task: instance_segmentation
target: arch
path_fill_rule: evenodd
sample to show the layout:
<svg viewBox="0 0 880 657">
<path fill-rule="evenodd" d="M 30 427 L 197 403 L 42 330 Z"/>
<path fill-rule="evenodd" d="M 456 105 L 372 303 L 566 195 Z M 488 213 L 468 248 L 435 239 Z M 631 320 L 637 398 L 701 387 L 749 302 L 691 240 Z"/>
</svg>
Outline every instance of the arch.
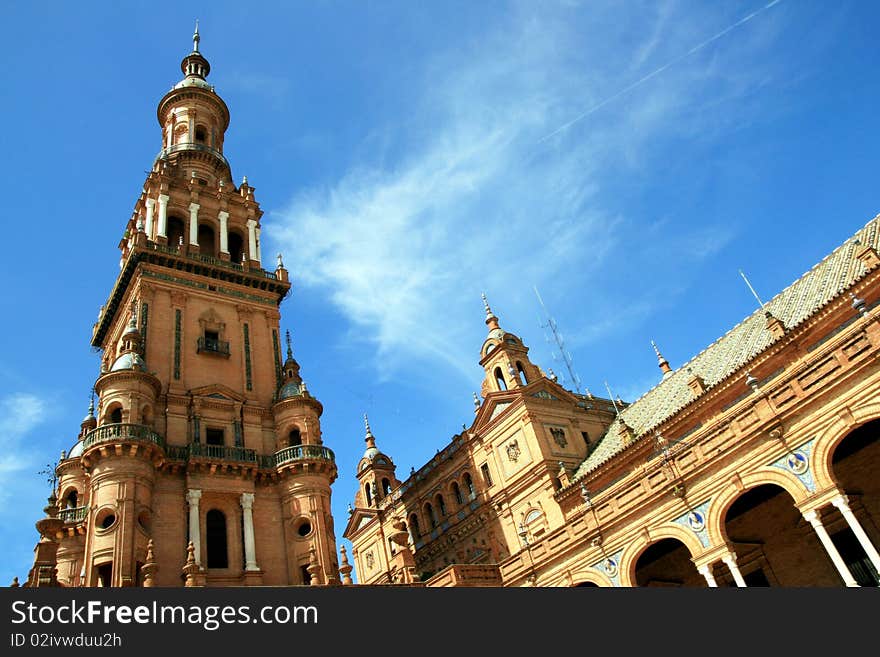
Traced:
<svg viewBox="0 0 880 657">
<path fill-rule="evenodd" d="M 525 385 L 529 383 L 527 375 L 521 362 L 517 360 L 516 365 L 516 369 L 521 379 L 521 383 Z"/>
<path fill-rule="evenodd" d="M 687 549 L 693 560 L 703 553 L 704 549 L 699 540 L 693 532 L 675 523 L 669 522 L 642 532 L 632 541 L 621 556 L 619 566 L 621 586 L 636 587 L 636 570 L 639 559 L 645 550 L 662 540 L 671 539 L 683 544 Z"/>
<path fill-rule="evenodd" d="M 242 256 L 244 252 L 244 238 L 240 233 L 234 230 L 228 230 L 228 249 L 231 262 L 240 264 L 242 261 Z"/>
<path fill-rule="evenodd" d="M 197 240 L 200 253 L 212 256 L 217 256 L 217 247 L 214 227 L 207 224 L 198 224 Z"/>
<path fill-rule="evenodd" d="M 503 374 L 500 367 L 495 367 L 494 374 L 498 391 L 506 391 L 507 389 L 506 383 L 504 379 Z"/>
<path fill-rule="evenodd" d="M 198 124 L 195 129 L 194 140 L 197 143 L 201 144 L 205 144 L 207 140 L 207 131 L 204 125 Z"/>
<path fill-rule="evenodd" d="M 303 444 L 302 436 L 299 427 L 293 427 L 288 434 L 288 446 L 295 446 Z"/>
<path fill-rule="evenodd" d="M 443 496 L 440 494 L 436 494 L 435 500 L 439 514 L 441 518 L 446 516 L 447 514 L 445 502 Z"/>
<path fill-rule="evenodd" d="M 817 437 L 811 455 L 811 466 L 818 491 L 832 487 L 836 487 L 838 483 L 833 473 L 832 462 L 834 453 L 841 442 L 853 431 L 863 425 L 880 418 L 880 403 L 872 402 L 855 409 L 846 409 L 838 415 L 836 420 L 822 433 Z"/>
<path fill-rule="evenodd" d="M 383 478 L 381 481 L 381 487 L 383 496 L 387 496 L 391 491 L 391 484 L 389 478 Z"/>
<path fill-rule="evenodd" d="M 468 499 L 472 501 L 475 497 L 475 490 L 472 479 L 471 475 L 466 471 L 463 475 L 463 482 L 467 491 Z"/>
<path fill-rule="evenodd" d="M 364 486 L 365 497 L 367 506 L 372 506 L 373 501 L 372 499 L 372 495 L 370 483 L 365 483 Z"/>
<path fill-rule="evenodd" d="M 122 415 L 122 403 L 116 402 L 109 405 L 105 413 L 105 423 L 116 424 L 122 423 L 123 418 Z"/>
<path fill-rule="evenodd" d="M 453 498 L 458 506 L 464 503 L 464 500 L 462 494 L 461 489 L 459 485 L 456 481 L 452 481 L 451 488 Z"/>
<path fill-rule="evenodd" d="M 739 496 L 748 490 L 764 484 L 775 484 L 786 490 L 793 499 L 796 506 L 805 500 L 809 492 L 796 476 L 779 468 L 763 468 L 755 472 L 740 477 L 740 486 L 735 483 L 731 483 L 714 498 L 708 509 L 706 516 L 706 525 L 709 536 L 710 546 L 719 546 L 725 544 L 728 540 L 724 525 L 727 512 L 731 506 Z"/>
<path fill-rule="evenodd" d="M 437 518 L 434 511 L 433 507 L 430 502 L 424 505 L 424 512 L 429 522 L 431 528 L 437 527 Z"/>
<path fill-rule="evenodd" d="M 78 507 L 79 494 L 75 486 L 71 486 L 63 493 L 61 499 L 63 502 L 65 508 L 70 509 Z"/>
<path fill-rule="evenodd" d="M 410 520 L 409 524 L 413 538 L 419 538 L 421 535 L 419 519 L 417 514 L 413 512 L 409 515 Z"/>
<path fill-rule="evenodd" d="M 169 246 L 178 246 L 184 238 L 186 225 L 184 219 L 176 215 L 170 215 L 168 218 L 166 232 Z"/>
<path fill-rule="evenodd" d="M 206 530 L 207 568 L 228 568 L 227 522 L 225 514 L 221 511 L 217 509 L 210 509 L 206 515 Z"/>
<path fill-rule="evenodd" d="M 614 587 L 612 580 L 602 573 L 594 569 L 590 568 L 575 572 L 571 576 L 571 587 L 576 587 L 590 585 L 607 588 Z"/>
</svg>

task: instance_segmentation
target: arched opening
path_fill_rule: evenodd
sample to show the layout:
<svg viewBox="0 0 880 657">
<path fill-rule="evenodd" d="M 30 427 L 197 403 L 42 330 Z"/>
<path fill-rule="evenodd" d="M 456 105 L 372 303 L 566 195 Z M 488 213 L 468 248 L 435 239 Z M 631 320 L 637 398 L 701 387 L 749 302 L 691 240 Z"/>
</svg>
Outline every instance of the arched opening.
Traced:
<svg viewBox="0 0 880 657">
<path fill-rule="evenodd" d="M 452 482 L 452 488 L 453 496 L 456 504 L 461 505 L 464 501 L 462 495 L 461 490 L 457 482 Z"/>
<path fill-rule="evenodd" d="M 108 587 L 112 586 L 112 575 L 113 563 L 111 561 L 96 565 L 96 586 L 101 587 Z"/>
<path fill-rule="evenodd" d="M 521 362 L 517 361 L 516 364 L 516 368 L 520 378 L 521 383 L 525 385 L 529 383 L 526 373 Z"/>
<path fill-rule="evenodd" d="M 215 232 L 212 227 L 201 223 L 198 227 L 198 234 L 197 239 L 200 253 L 212 256 L 217 256 L 216 247 Z"/>
<path fill-rule="evenodd" d="M 431 528 L 436 527 L 437 523 L 437 518 L 434 509 L 430 503 L 426 503 L 424 509 L 425 514 L 429 521 Z"/>
<path fill-rule="evenodd" d="M 195 130 L 195 143 L 205 144 L 207 140 L 207 132 L 204 126 L 198 125 Z"/>
<path fill-rule="evenodd" d="M 383 478 L 381 483 L 383 496 L 387 496 L 391 491 L 391 487 L 390 480 L 386 478 Z"/>
<path fill-rule="evenodd" d="M 438 494 L 435 499 L 438 511 L 441 518 L 447 516 L 445 502 L 442 495 Z"/>
<path fill-rule="evenodd" d="M 185 227 L 183 219 L 172 215 L 168 220 L 166 232 L 169 246 L 177 246 L 183 243 Z"/>
<path fill-rule="evenodd" d="M 500 367 L 496 367 L 494 371 L 497 386 L 499 391 L 506 391 L 507 387 Z"/>
<path fill-rule="evenodd" d="M 76 508 L 78 500 L 78 494 L 75 488 L 68 493 L 65 499 L 66 508 Z"/>
<path fill-rule="evenodd" d="M 417 538 L 421 536 L 418 517 L 414 512 L 410 516 L 410 522 L 409 522 L 411 533 L 413 538 Z"/>
<path fill-rule="evenodd" d="M 228 568 L 227 534 L 226 519 L 222 511 L 215 509 L 211 509 L 206 515 L 207 568 Z"/>
<path fill-rule="evenodd" d="M 110 423 L 117 424 L 122 422 L 122 406 L 115 406 L 111 411 L 108 418 Z"/>
<path fill-rule="evenodd" d="M 585 581 L 583 582 L 577 583 L 572 586 L 575 587 L 594 587 L 598 588 L 599 587 L 596 583 L 589 581 Z"/>
<path fill-rule="evenodd" d="M 243 248 L 244 242 L 242 236 L 238 233 L 231 230 L 228 234 L 228 248 L 231 262 L 240 264 L 242 261 Z"/>
<path fill-rule="evenodd" d="M 368 506 L 372 506 L 372 494 L 370 484 L 366 483 L 364 486 L 365 496 L 366 502 Z"/>
<path fill-rule="evenodd" d="M 666 538 L 653 543 L 644 550 L 636 562 L 635 581 L 638 586 L 706 587 L 708 583 L 698 571 L 691 560 L 691 555 L 687 547 L 678 539 Z"/>
<path fill-rule="evenodd" d="M 878 527 L 880 516 L 880 480 L 875 476 L 880 469 L 880 420 L 874 420 L 855 429 L 838 444 L 833 453 L 831 468 L 841 490 L 845 492 L 853 514 L 875 548 L 880 545 L 880 531 Z M 862 586 L 880 586 L 880 575 L 846 520 L 835 507 L 827 507 L 827 515 L 823 519 L 833 542 L 857 583 Z"/>
<path fill-rule="evenodd" d="M 475 497 L 475 491 L 472 479 L 470 474 L 466 472 L 463 476 L 463 479 L 469 500 L 473 500 Z"/>
<path fill-rule="evenodd" d="M 787 491 L 775 484 L 764 484 L 743 492 L 729 508 L 725 516 L 725 531 L 736 554 L 736 560 L 747 586 L 839 586 L 842 582 L 811 525 L 804 520 Z M 721 564 L 716 575 L 719 585 L 736 586 L 735 582 L 727 567 Z"/>
<path fill-rule="evenodd" d="M 289 432 L 288 439 L 288 446 L 297 446 L 302 444 L 302 439 L 300 431 L 298 428 L 294 428 Z"/>
</svg>

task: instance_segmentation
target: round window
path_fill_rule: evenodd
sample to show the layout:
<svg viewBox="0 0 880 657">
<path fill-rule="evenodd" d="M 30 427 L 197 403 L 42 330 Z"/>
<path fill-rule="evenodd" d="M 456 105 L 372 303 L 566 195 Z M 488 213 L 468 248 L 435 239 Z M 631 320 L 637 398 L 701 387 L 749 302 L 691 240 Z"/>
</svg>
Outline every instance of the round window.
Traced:
<svg viewBox="0 0 880 657">
<path fill-rule="evenodd" d="M 116 519 L 115 510 L 111 507 L 106 507 L 99 511 L 96 517 L 96 526 L 101 529 L 106 530 L 111 528 L 115 523 Z"/>
<path fill-rule="evenodd" d="M 311 524 L 307 521 L 302 521 L 297 528 L 297 532 L 300 537 L 306 537 L 311 533 L 312 529 Z"/>
</svg>

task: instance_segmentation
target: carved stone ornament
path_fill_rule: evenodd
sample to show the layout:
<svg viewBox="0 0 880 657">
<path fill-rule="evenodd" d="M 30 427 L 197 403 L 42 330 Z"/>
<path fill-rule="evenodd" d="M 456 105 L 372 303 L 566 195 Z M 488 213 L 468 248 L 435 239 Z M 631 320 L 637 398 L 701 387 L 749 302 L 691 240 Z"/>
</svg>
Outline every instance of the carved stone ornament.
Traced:
<svg viewBox="0 0 880 657">
<path fill-rule="evenodd" d="M 372 570 L 374 566 L 375 561 L 374 556 L 372 552 L 368 552 L 365 558 L 366 560 L 366 564 L 368 569 Z"/>
<path fill-rule="evenodd" d="M 567 445 L 567 441 L 564 429 L 554 427 L 550 429 L 551 435 L 556 443 L 560 448 L 565 448 Z"/>
<path fill-rule="evenodd" d="M 506 446 L 506 450 L 508 458 L 512 462 L 517 462 L 521 452 L 518 441 L 514 440 Z"/>
</svg>

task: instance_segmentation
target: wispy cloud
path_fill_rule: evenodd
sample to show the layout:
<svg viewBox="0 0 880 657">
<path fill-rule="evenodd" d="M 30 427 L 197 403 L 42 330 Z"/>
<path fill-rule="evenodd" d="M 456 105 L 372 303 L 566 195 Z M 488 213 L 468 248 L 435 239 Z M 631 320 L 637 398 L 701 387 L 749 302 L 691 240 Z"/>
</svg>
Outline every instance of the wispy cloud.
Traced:
<svg viewBox="0 0 880 657">
<path fill-rule="evenodd" d="M 0 435 L 2 439 L 3 449 L 0 455 L 0 478 L 10 482 L 15 474 L 33 468 L 37 464 L 36 451 L 28 449 L 24 441 L 39 425 L 45 421 L 48 410 L 47 401 L 28 393 L 13 393 L 0 399 Z M 0 509 L 7 509 L 6 500 L 21 491 L 20 486 L 13 487 L 5 486 L 0 488 Z"/>
<path fill-rule="evenodd" d="M 708 88 L 731 97 L 749 92 L 740 71 L 734 84 L 695 58 L 663 75 L 663 84 L 644 84 L 611 111 L 572 126 L 563 140 L 545 138 L 581 110 L 606 98 L 619 71 L 640 66 L 664 34 L 660 27 L 638 51 L 623 50 L 597 26 L 594 33 L 580 34 L 565 7 L 552 11 L 526 9 L 484 35 L 477 45 L 435 55 L 425 66 L 423 105 L 413 109 L 393 151 L 408 154 L 394 159 L 379 151 L 342 175 L 334 185 L 297 192 L 288 207 L 264 217 L 267 232 L 282 246 L 299 282 L 325 290 L 353 327 L 351 336 L 374 344 L 379 376 L 389 376 L 414 358 L 446 365 L 470 380 L 473 376 L 473 334 L 470 328 L 481 324 L 479 293 L 485 290 L 505 325 L 505 307 L 528 303 L 533 318 L 532 285 L 555 290 L 601 318 L 613 300 L 587 297 L 596 272 L 625 278 L 634 261 L 647 262 L 664 274 L 630 291 L 629 308 L 650 309 L 657 287 L 691 265 L 716 253 L 735 235 L 735 228 L 704 221 L 699 228 L 650 233 L 657 219 L 626 216 L 619 183 L 622 173 L 636 177 L 660 141 L 671 134 L 696 141 L 726 107 L 680 119 L 691 108 L 707 102 Z M 595 322 L 579 339 L 595 340 L 615 323 Z M 686 14 L 675 16 L 676 37 L 683 33 Z M 692 24 L 689 45 L 707 28 Z"/>
</svg>

